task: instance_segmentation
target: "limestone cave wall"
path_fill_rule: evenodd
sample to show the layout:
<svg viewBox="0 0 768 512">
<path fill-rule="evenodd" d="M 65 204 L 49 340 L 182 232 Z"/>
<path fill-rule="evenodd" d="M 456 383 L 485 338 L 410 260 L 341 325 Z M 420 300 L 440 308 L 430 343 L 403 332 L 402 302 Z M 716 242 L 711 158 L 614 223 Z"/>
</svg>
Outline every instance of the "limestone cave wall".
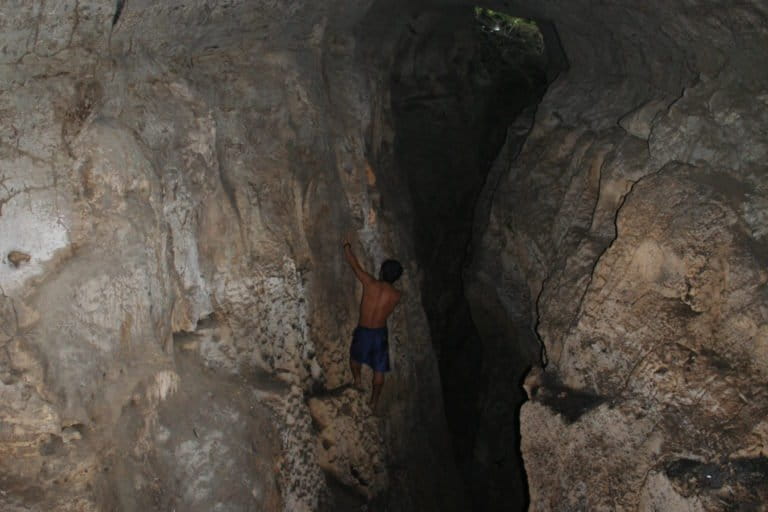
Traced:
<svg viewBox="0 0 768 512">
<path fill-rule="evenodd" d="M 50 0 L 5 2 L 0 9 L 0 257 L 0 509 L 9 511 L 196 510 L 465 510 L 507 510 L 530 503 L 529 510 L 758 510 L 768 498 L 767 475 L 768 258 L 768 144 L 768 6 L 763 2 L 575 0 L 477 2 L 483 6 L 539 21 L 549 50 L 561 46 L 568 63 L 543 70 L 553 82 L 539 105 L 471 139 L 479 177 L 454 173 L 451 182 L 469 183 L 460 213 L 444 197 L 430 210 L 428 193 L 398 157 L 397 137 L 420 125 L 397 123 L 411 91 L 439 91 L 450 71 L 471 69 L 467 53 L 444 54 L 428 35 L 450 27 L 441 13 L 471 10 L 464 0 L 405 1 Z M 357 252 L 369 269 L 390 255 L 404 261 L 404 301 L 389 323 L 393 371 L 385 387 L 380 416 L 372 416 L 361 393 L 348 387 L 347 349 L 357 310 L 354 279 L 340 256 L 340 238 L 351 231 Z M 467 445 L 447 427 L 437 357 L 453 327 L 446 317 L 469 326 L 483 348 L 465 382 L 479 375 L 482 387 L 453 391 L 452 415 L 472 414 Z M 481 94 L 442 104 L 440 95 L 415 100 L 434 109 L 475 106 L 499 110 Z M 435 237 L 424 227 L 440 216 L 452 218 Z M 488 146 L 486 138 L 503 145 L 491 165 Z M 481 494 L 480 501 L 467 501 L 466 487 Z M 445 281 L 429 265 L 447 265 Z M 483 486 L 464 485 L 471 471 Z M 446 38 L 455 50 L 467 40 Z"/>
<path fill-rule="evenodd" d="M 383 87 L 357 60 L 353 30 L 370 5 L 356 2 L 131 1 L 82 0 L 78 2 L 6 2 L 3 6 L 0 169 L 2 322 L 0 378 L 0 509 L 5 510 L 280 510 L 350 510 L 373 498 L 395 510 L 461 508 L 461 494 L 447 442 L 437 368 L 419 295 L 420 274 L 409 241 L 402 236 L 393 215 L 409 206 L 378 183 L 377 151 L 391 136 L 382 108 Z M 340 240 L 346 231 L 356 236 L 355 250 L 369 269 L 391 254 L 405 263 L 404 300 L 389 324 L 393 373 L 385 388 L 380 418 L 371 416 L 363 394 L 348 388 L 347 349 L 357 310 L 354 278 L 341 257 Z"/>
<path fill-rule="evenodd" d="M 533 510 L 758 510 L 766 501 L 766 325 L 766 150 L 768 76 L 765 67 L 768 15 L 764 2 L 576 2 L 512 2 L 504 6 L 513 13 L 551 21 L 556 27 L 570 66 L 550 87 L 538 109 L 521 152 L 509 147 L 494 164 L 500 176 L 489 215 L 478 215 L 473 265 L 466 275 L 475 320 L 488 345 L 495 343 L 533 367 L 523 383 L 531 400 L 523 405 L 520 419 L 522 452 Z M 490 355 L 483 364 L 501 374 Z"/>
</svg>

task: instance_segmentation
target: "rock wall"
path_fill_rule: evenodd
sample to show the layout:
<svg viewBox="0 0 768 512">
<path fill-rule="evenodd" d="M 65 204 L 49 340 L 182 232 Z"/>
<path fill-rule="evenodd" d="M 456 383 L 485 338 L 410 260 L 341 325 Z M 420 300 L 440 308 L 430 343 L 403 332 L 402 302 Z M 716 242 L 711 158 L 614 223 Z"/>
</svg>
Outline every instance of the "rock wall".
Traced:
<svg viewBox="0 0 768 512">
<path fill-rule="evenodd" d="M 455 473 L 447 446 L 437 370 L 419 294 L 419 271 L 394 213 L 408 207 L 378 184 L 377 151 L 391 134 L 381 108 L 382 84 L 359 63 L 352 29 L 368 8 L 366 3 L 347 2 L 135 1 L 81 0 L 77 2 L 16 2 L 2 6 L 3 42 L 0 99 L 4 120 L 0 141 L 0 277 L 3 327 L 0 341 L 0 506 L 4 510 L 341 510 L 377 500 L 395 510 L 460 508 Z M 339 241 L 345 230 L 357 234 L 356 250 L 368 268 L 393 254 L 405 262 L 404 301 L 390 322 L 393 372 L 383 391 L 381 418 L 372 418 L 361 394 L 341 387 L 348 382 L 347 349 L 357 310 L 354 279 L 342 260 Z"/>
<path fill-rule="evenodd" d="M 415 11 L 442 2 L 372 2 L 67 0 L 5 3 L 1 9 L 0 168 L 0 505 L 3 510 L 355 510 L 367 502 L 391 510 L 465 510 L 445 431 L 438 374 L 420 294 L 421 275 L 407 227 L 413 212 L 394 168 L 387 77 L 391 53 Z M 475 457 L 486 465 L 490 506 L 507 507 L 509 469 L 499 469 L 498 456 L 517 452 L 515 397 L 526 365 L 542 364 L 528 375 L 520 429 L 532 510 L 756 510 L 767 500 L 765 376 L 768 369 L 766 130 L 768 123 L 768 73 L 764 67 L 768 12 L 763 2 L 520 1 L 487 6 L 549 22 L 556 28 L 571 67 L 550 88 L 541 106 L 515 123 L 482 194 L 474 229 L 477 242 L 465 284 L 483 346 L 489 389 L 482 400 Z M 338 241 L 344 230 L 356 233 L 356 249 L 369 268 L 393 254 L 405 262 L 405 299 L 390 323 L 394 372 L 384 389 L 381 418 L 372 418 L 360 394 L 347 388 L 347 341 L 356 316 L 355 281 L 342 260 Z M 531 129 L 522 150 L 515 145 Z"/>
<path fill-rule="evenodd" d="M 571 65 L 546 94 L 521 153 L 503 152 L 496 165 L 504 170 L 488 216 L 477 219 L 478 245 L 467 278 L 473 313 L 481 333 L 491 332 L 504 352 L 535 366 L 524 383 L 531 400 L 523 406 L 520 423 L 523 455 L 533 510 L 758 510 L 768 497 L 765 419 L 768 401 L 765 391 L 768 316 L 766 260 L 766 128 L 768 124 L 768 77 L 763 64 L 768 36 L 768 11 L 761 1 L 716 5 L 709 2 L 517 2 L 506 11 L 554 22 Z M 499 370 L 492 353 L 484 363 Z"/>
</svg>

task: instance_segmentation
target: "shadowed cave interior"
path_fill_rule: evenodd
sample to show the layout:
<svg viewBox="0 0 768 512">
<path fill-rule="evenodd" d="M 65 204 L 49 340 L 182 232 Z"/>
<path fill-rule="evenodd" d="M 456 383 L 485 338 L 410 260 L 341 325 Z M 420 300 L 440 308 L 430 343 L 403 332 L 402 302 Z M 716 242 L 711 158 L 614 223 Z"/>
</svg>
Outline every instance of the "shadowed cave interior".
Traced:
<svg viewBox="0 0 768 512">
<path fill-rule="evenodd" d="M 558 75 L 565 60 L 553 27 L 544 25 L 550 47 L 536 22 L 477 7 L 454 7 L 421 13 L 409 22 L 409 30 L 396 48 L 390 86 L 394 126 L 394 167 L 412 202 L 412 227 L 417 259 L 424 272 L 421 293 L 439 363 L 445 409 L 455 454 L 473 511 L 503 508 L 525 509 L 527 496 L 523 464 L 519 451 L 517 416 L 523 398 L 522 379 L 529 366 L 540 363 L 530 349 L 517 347 L 525 342 L 510 332 L 505 345 L 485 350 L 464 293 L 463 272 L 471 255 L 471 242 L 476 213 L 487 214 L 489 194 L 481 195 L 484 186 L 492 192 L 491 166 L 510 166 L 499 153 L 505 143 L 520 147 L 526 134 L 508 130 L 522 114 L 518 125 L 528 126 L 550 79 Z M 494 361 L 484 360 L 490 352 Z M 521 332 L 533 327 L 521 325 Z"/>
<path fill-rule="evenodd" d="M 597 1 L 327 0 L 80 0 L 53 2 L 12 2 L 0 7 L 0 487 L 0 510 L 12 512 L 197 511 L 329 512 L 671 510 L 761 510 L 768 499 L 768 214 L 768 67 L 768 7 L 764 1 Z M 358 320 L 360 288 L 341 253 L 345 233 L 362 265 L 372 272 L 389 256 L 403 262 L 402 301 L 389 319 L 389 372 L 377 412 L 367 405 L 372 374 L 364 368 L 363 391 L 350 387 L 349 342 Z"/>
</svg>

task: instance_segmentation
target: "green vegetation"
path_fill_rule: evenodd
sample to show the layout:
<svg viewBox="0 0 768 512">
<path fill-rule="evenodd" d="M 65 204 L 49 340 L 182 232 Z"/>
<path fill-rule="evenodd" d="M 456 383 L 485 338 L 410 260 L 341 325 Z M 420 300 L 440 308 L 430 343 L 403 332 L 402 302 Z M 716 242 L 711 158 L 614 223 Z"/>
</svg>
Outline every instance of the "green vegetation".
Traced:
<svg viewBox="0 0 768 512">
<path fill-rule="evenodd" d="M 508 44 L 525 49 L 534 54 L 542 55 L 544 51 L 544 44 L 543 37 L 535 21 L 513 16 L 486 8 L 474 7 L 475 18 L 479 24 L 481 30 L 489 35 L 508 40 Z"/>
</svg>

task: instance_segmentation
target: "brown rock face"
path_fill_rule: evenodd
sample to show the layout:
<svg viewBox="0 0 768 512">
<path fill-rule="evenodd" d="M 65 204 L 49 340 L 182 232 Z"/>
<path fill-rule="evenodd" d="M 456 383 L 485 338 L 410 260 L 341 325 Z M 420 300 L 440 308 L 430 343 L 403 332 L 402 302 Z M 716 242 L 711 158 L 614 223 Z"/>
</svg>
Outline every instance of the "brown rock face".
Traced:
<svg viewBox="0 0 768 512">
<path fill-rule="evenodd" d="M 617 224 L 619 236 L 598 262 L 580 308 L 577 323 L 569 330 L 558 353 L 550 354 L 565 382 L 562 387 L 544 385 L 534 396 L 534 404 L 526 405 L 523 425 L 524 453 L 534 462 L 563 437 L 569 440 L 569 456 L 541 465 L 527 465 L 530 482 L 541 482 L 534 497 L 545 510 L 560 502 L 627 506 L 639 504 L 658 492 L 664 478 L 669 479 L 676 492 L 709 509 L 718 509 L 718 503 L 756 503 L 764 499 L 764 487 L 748 485 L 762 471 L 759 452 L 750 459 L 743 454 L 753 450 L 754 439 L 744 443 L 761 423 L 766 395 L 761 384 L 766 355 L 760 349 L 760 325 L 766 322 L 759 308 L 762 269 L 740 228 L 732 199 L 702 179 L 701 169 L 673 163 L 637 184 L 621 209 Z M 554 474 L 575 475 L 577 486 L 558 492 Z M 597 453 L 602 464 L 590 466 Z M 659 476 L 648 485 L 648 475 Z M 588 480 L 583 469 L 591 467 Z"/>
<path fill-rule="evenodd" d="M 379 76 L 366 76 L 357 58 L 352 30 L 369 6 L 355 2 L 214 2 L 92 1 L 47 3 L 17 2 L 0 7 L 3 32 L 0 102 L 3 114 L 0 181 L 1 313 L 0 370 L 0 510 L 60 510 L 299 511 L 355 509 L 374 499 L 398 510 L 460 508 L 460 493 L 446 440 L 437 369 L 418 292 L 418 269 L 392 212 L 407 208 L 403 200 L 377 183 L 377 152 L 390 133 L 374 99 L 383 94 Z M 390 322 L 392 371 L 383 392 L 380 417 L 372 417 L 362 395 L 346 396 L 343 405 L 325 396 L 350 380 L 347 351 L 357 312 L 356 282 L 342 260 L 341 238 L 347 230 L 357 235 L 356 252 L 371 271 L 387 256 L 398 257 L 407 269 L 401 284 L 406 298 Z"/>
<path fill-rule="evenodd" d="M 472 27 L 474 5 L 465 1 L 65 0 L 5 2 L 0 8 L 0 471 L 0 511 L 449 511 L 526 509 L 540 511 L 762 510 L 768 500 L 768 270 L 768 66 L 768 7 L 763 0 L 733 2 L 637 0 L 524 0 L 482 4 L 538 21 L 545 50 L 532 76 L 489 73 L 506 50 L 488 55 Z M 403 301 L 389 323 L 392 367 L 375 417 L 362 394 L 349 388 L 348 345 L 357 312 L 356 282 L 342 259 L 340 240 L 345 231 L 355 236 L 355 250 L 370 271 L 390 255 L 404 262 Z M 524 108 L 553 79 L 538 108 Z M 441 391 L 455 403 L 448 408 L 452 447 Z"/>
<path fill-rule="evenodd" d="M 757 213 L 766 196 L 764 132 L 768 122 L 764 100 L 768 78 L 756 59 L 768 39 L 768 14 L 760 1 L 708 10 L 703 3 L 679 4 L 614 2 L 580 13 L 590 2 L 554 3 L 521 7 L 520 12 L 554 21 L 571 66 L 549 90 L 537 112 L 530 135 L 516 161 L 502 156 L 496 164 L 508 169 L 495 193 L 489 217 L 476 219 L 482 231 L 468 277 L 468 290 L 479 331 L 493 334 L 499 320 L 510 322 L 506 344 L 517 344 L 520 358 L 532 365 L 546 365 L 525 381 L 531 400 L 521 408 L 521 445 L 530 494 L 530 510 L 760 510 L 766 500 L 765 417 L 768 405 L 765 387 L 766 272 L 765 216 Z M 722 18 L 736 21 L 732 26 L 721 25 Z"/>
</svg>

